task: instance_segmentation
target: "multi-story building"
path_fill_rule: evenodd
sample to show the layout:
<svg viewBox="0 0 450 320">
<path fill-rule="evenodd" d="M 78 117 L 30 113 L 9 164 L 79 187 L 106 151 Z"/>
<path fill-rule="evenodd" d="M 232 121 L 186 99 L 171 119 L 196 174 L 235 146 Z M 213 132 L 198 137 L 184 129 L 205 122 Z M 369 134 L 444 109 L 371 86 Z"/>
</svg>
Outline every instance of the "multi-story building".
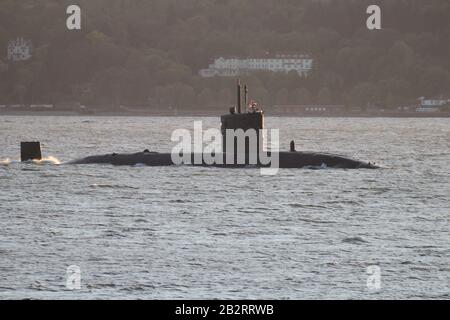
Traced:
<svg viewBox="0 0 450 320">
<path fill-rule="evenodd" d="M 448 110 L 448 108 L 450 104 L 450 100 L 442 98 L 430 99 L 424 98 L 426 97 L 423 97 L 419 98 L 420 102 L 420 106 L 415 110 L 418 112 L 439 112 L 444 110 Z"/>
<path fill-rule="evenodd" d="M 224 58 L 222 57 L 215 59 L 214 63 L 209 65 L 209 69 L 203 69 L 199 72 L 202 77 L 215 77 L 213 76 L 230 77 L 247 74 L 253 71 L 261 71 L 282 72 L 287 73 L 294 71 L 303 77 L 307 77 L 313 66 L 313 59 L 306 55 L 278 55 L 272 58 L 249 58 L 245 59 L 235 58 Z"/>
<path fill-rule="evenodd" d="M 31 41 L 27 40 L 25 40 L 22 38 L 18 38 L 18 39 L 10 41 L 8 45 L 8 60 L 17 61 L 25 61 L 31 58 L 32 54 L 31 55 L 32 49 L 32 45 Z"/>
</svg>

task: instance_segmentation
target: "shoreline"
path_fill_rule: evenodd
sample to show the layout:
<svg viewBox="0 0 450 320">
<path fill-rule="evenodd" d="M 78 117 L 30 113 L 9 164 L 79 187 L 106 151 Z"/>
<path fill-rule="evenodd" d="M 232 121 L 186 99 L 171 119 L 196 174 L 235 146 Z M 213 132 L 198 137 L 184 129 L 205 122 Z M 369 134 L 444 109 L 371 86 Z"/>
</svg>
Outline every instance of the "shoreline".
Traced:
<svg viewBox="0 0 450 320">
<path fill-rule="evenodd" d="M 226 113 L 219 110 L 203 111 L 205 110 L 185 110 L 187 111 L 167 112 L 143 112 L 103 111 L 90 114 L 71 111 L 37 111 L 33 112 L 27 111 L 0 111 L 0 116 L 30 116 L 35 117 L 44 116 L 67 117 L 217 117 Z M 269 117 L 278 117 L 282 118 L 286 117 L 291 118 L 413 118 L 450 118 L 450 113 L 385 113 L 375 114 L 353 113 L 331 114 L 290 114 L 265 112 L 265 115 Z"/>
</svg>

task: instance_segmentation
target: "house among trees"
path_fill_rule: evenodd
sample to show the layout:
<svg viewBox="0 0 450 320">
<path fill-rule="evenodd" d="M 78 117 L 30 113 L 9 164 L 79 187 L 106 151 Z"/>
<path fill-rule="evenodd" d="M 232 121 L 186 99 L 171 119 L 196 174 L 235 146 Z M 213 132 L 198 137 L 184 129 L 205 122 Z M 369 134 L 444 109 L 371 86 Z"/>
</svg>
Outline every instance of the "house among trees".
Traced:
<svg viewBox="0 0 450 320">
<path fill-rule="evenodd" d="M 221 57 L 215 60 L 213 64 L 210 64 L 208 69 L 203 69 L 198 73 L 204 78 L 217 76 L 222 77 L 234 77 L 248 74 L 253 71 L 265 71 L 289 73 L 289 72 L 293 71 L 297 72 L 300 77 L 307 77 L 313 67 L 313 59 L 306 55 L 276 55 L 275 57 L 269 58 L 249 58 L 245 59 L 235 58 L 225 58 Z"/>
<path fill-rule="evenodd" d="M 23 38 L 18 38 L 18 39 L 10 41 L 8 47 L 8 60 L 15 61 L 25 61 L 31 58 L 32 45 L 31 41 L 24 40 Z"/>
<path fill-rule="evenodd" d="M 428 99 L 424 97 L 422 97 L 418 100 L 420 100 L 420 106 L 415 110 L 418 112 L 439 112 L 448 111 L 450 108 L 450 101 L 449 99 L 437 98 Z"/>
</svg>

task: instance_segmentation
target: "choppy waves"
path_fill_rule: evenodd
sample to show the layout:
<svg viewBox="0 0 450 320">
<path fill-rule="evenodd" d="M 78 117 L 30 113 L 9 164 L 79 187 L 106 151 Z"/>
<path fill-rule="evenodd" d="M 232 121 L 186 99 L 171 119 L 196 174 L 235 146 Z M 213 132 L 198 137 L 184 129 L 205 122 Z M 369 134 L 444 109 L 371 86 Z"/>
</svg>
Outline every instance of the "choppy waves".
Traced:
<svg viewBox="0 0 450 320">
<path fill-rule="evenodd" d="M 442 141 L 447 141 L 450 133 L 449 120 L 332 119 L 268 118 L 268 127 L 281 128 L 286 149 L 293 138 L 302 149 L 337 153 L 385 164 L 390 170 L 281 170 L 277 176 L 261 177 L 256 170 L 205 169 L 194 167 L 151 167 L 139 168 L 93 165 L 79 166 L 59 165 L 59 159 L 48 157 L 39 162 L 22 163 L 17 160 L 18 145 L 11 147 L 0 140 L 0 290 L 0 297 L 30 298 L 113 299 L 121 298 L 156 299 L 191 299 L 195 298 L 240 299 L 360 299 L 449 298 L 448 270 L 450 251 L 448 227 L 450 153 L 443 153 Z M 51 154 L 69 160 L 95 154 L 152 149 L 166 153 L 173 128 L 184 128 L 192 120 L 184 118 L 101 118 L 87 130 L 82 118 L 72 117 L 64 118 L 40 117 L 38 121 L 8 118 L 8 135 L 33 137 L 36 132 L 42 133 L 51 149 Z M 79 266 L 82 273 L 82 290 L 69 291 L 65 289 L 66 269 L 70 264 Z M 367 267 L 376 265 L 381 269 L 381 291 L 372 294 L 367 287 Z M 205 119 L 206 127 L 218 126 L 218 119 Z"/>
</svg>

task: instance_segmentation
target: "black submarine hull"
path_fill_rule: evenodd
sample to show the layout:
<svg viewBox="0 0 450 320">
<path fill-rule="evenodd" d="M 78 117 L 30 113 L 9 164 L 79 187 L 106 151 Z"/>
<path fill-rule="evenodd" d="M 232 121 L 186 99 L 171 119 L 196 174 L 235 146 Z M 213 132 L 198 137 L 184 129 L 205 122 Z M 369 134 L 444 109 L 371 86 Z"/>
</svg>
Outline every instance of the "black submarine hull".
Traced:
<svg viewBox="0 0 450 320">
<path fill-rule="evenodd" d="M 371 163 L 359 161 L 336 155 L 310 152 L 279 152 L 279 163 L 278 168 L 309 168 L 322 167 L 346 169 L 377 169 L 378 167 Z M 76 160 L 68 163 L 77 165 L 86 164 L 108 164 L 118 166 L 134 166 L 138 165 L 153 166 L 174 166 L 171 153 L 140 152 L 132 154 L 111 154 L 92 156 Z M 216 155 L 216 159 L 224 159 L 218 163 L 212 164 L 207 164 L 204 160 L 200 163 L 193 160 L 200 158 L 203 159 L 203 155 L 199 156 L 191 153 L 191 161 L 184 162 L 183 165 L 204 166 L 208 166 L 226 168 L 244 168 L 250 165 L 248 161 L 244 164 L 237 164 L 234 160 L 232 164 L 226 162 L 226 154 L 220 154 Z M 270 165 L 263 165 L 259 163 L 251 166 L 254 167 L 270 167 Z M 269 158 L 277 156 L 269 153 Z"/>
<path fill-rule="evenodd" d="M 227 168 L 260 167 L 258 168 L 269 167 L 273 169 L 280 168 L 318 168 L 323 167 L 349 169 L 378 169 L 374 164 L 350 159 L 342 156 L 324 153 L 304 152 L 296 152 L 295 147 L 295 141 L 291 142 L 290 152 L 268 152 L 264 154 L 262 147 L 264 143 L 264 111 L 259 109 L 256 103 L 248 104 L 248 87 L 244 85 L 244 103 L 242 103 L 242 85 L 238 79 L 237 90 L 237 107 L 232 107 L 229 114 L 221 116 L 222 153 L 212 154 L 190 153 L 184 155 L 185 162 L 180 161 L 182 165 L 205 166 Z M 145 150 L 144 152 L 129 154 L 112 154 L 93 156 L 73 161 L 70 164 L 109 164 L 119 166 L 134 166 L 138 165 L 155 166 L 173 166 L 178 164 L 173 162 L 171 153 L 158 153 Z M 244 138 L 244 149 L 238 149 L 236 142 L 240 138 Z M 250 137 L 253 132 L 256 138 L 254 142 Z M 231 150 L 227 150 L 229 143 L 231 142 L 230 146 Z M 245 133 L 249 133 L 248 141 Z M 244 136 L 238 137 L 243 132 Z M 214 159 L 217 161 L 205 161 L 210 160 Z M 251 145 L 250 141 L 256 144 Z M 267 159 L 267 162 L 260 160 Z"/>
</svg>

